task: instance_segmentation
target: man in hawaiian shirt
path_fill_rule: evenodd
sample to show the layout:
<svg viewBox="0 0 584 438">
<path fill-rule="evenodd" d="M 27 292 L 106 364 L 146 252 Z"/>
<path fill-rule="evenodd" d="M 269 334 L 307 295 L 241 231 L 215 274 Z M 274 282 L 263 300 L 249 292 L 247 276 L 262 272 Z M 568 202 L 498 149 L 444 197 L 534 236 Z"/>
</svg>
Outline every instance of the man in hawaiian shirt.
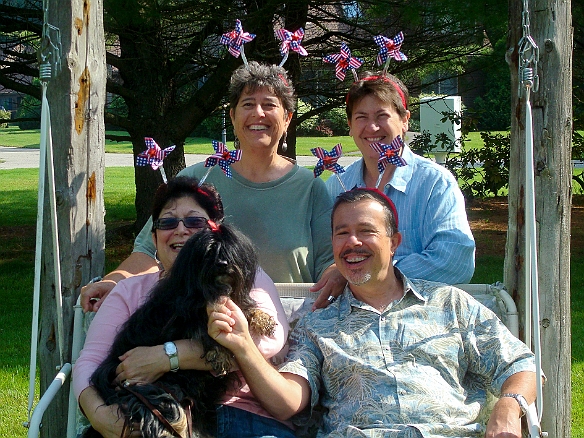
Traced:
<svg viewBox="0 0 584 438">
<path fill-rule="evenodd" d="M 230 300 L 210 310 L 209 334 L 232 351 L 252 392 L 275 418 L 285 420 L 299 413 L 293 420 L 300 425 L 319 403 L 325 412 L 317 436 L 338 437 L 356 436 L 375 437 L 467 437 L 521 436 L 521 418 L 527 405 L 535 400 L 535 368 L 533 354 L 525 345 L 513 336 L 494 314 L 463 291 L 444 284 L 406 278 L 392 263 L 392 257 L 401 240 L 395 208 L 389 198 L 377 190 L 362 188 L 343 193 L 337 198 L 332 215 L 332 241 L 336 265 L 348 282 L 343 294 L 328 307 L 308 314 L 299 321 L 290 338 L 290 350 L 285 363 L 276 371 L 259 353 L 252 340 L 242 313 Z M 495 405 L 486 428 L 476 419 L 485 403 L 487 390 L 501 397 Z"/>
</svg>

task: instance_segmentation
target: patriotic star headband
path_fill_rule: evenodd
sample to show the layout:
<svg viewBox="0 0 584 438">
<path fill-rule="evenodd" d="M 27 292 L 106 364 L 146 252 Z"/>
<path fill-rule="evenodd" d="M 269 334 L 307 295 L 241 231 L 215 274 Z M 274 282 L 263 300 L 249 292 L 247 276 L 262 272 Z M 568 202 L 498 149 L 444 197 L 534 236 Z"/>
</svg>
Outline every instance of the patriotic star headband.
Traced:
<svg viewBox="0 0 584 438">
<path fill-rule="evenodd" d="M 280 52 L 283 58 L 279 65 L 281 67 L 286 62 L 290 49 L 296 52 L 302 56 L 307 56 L 308 52 L 301 45 L 302 40 L 304 36 L 304 28 L 300 28 L 294 32 L 291 32 L 285 29 L 280 29 L 275 32 L 276 37 L 280 39 L 281 43 L 280 48 Z"/>
<path fill-rule="evenodd" d="M 152 138 L 148 137 L 144 138 L 147 149 L 136 156 L 136 166 L 145 166 L 150 165 L 155 170 L 160 169 L 164 184 L 167 183 L 167 178 L 163 166 L 163 162 L 167 155 L 175 149 L 175 145 L 170 146 L 162 150 Z"/>
<path fill-rule="evenodd" d="M 344 184 L 339 175 L 341 173 L 345 172 L 345 169 L 337 163 L 342 154 L 342 145 L 339 143 L 329 152 L 319 147 L 311 149 L 312 154 L 319 158 L 319 159 L 314 169 L 314 174 L 315 178 L 321 175 L 326 170 L 333 172 L 336 176 L 344 191 L 346 191 Z"/>
<path fill-rule="evenodd" d="M 235 25 L 235 29 L 222 35 L 219 43 L 226 45 L 230 54 L 237 58 L 241 55 L 242 60 L 247 67 L 248 64 L 247 59 L 245 56 L 243 44 L 251 41 L 255 38 L 256 34 L 252 34 L 243 31 L 241 22 L 238 18 Z"/>
<path fill-rule="evenodd" d="M 406 61 L 407 57 L 404 53 L 400 51 L 404 38 L 403 32 L 400 31 L 392 40 L 382 35 L 378 35 L 374 37 L 374 40 L 380 48 L 377 58 L 377 64 L 380 65 L 384 64 L 383 75 L 387 74 L 386 73 L 391 59 L 395 59 L 397 61 Z"/>
<path fill-rule="evenodd" d="M 400 135 L 397 135 L 389 145 L 380 143 L 371 143 L 370 147 L 374 150 L 379 153 L 378 165 L 379 175 L 375 188 L 378 188 L 386 168 L 390 164 L 400 167 L 408 165 L 406 162 L 399 154 L 405 145 Z"/>
<path fill-rule="evenodd" d="M 351 56 L 351 51 L 346 43 L 342 42 L 339 53 L 328 55 L 323 58 L 323 62 L 331 64 L 335 64 L 335 75 L 340 81 L 344 80 L 347 70 L 351 70 L 356 82 L 358 79 L 356 69 L 360 67 L 363 63 L 362 59 Z"/>
<path fill-rule="evenodd" d="M 241 149 L 229 151 L 224 143 L 214 140 L 212 142 L 215 153 L 207 158 L 205 161 L 204 166 L 209 168 L 198 184 L 203 184 L 213 167 L 218 164 L 221 169 L 228 178 L 232 177 L 230 165 L 241 159 Z"/>
</svg>

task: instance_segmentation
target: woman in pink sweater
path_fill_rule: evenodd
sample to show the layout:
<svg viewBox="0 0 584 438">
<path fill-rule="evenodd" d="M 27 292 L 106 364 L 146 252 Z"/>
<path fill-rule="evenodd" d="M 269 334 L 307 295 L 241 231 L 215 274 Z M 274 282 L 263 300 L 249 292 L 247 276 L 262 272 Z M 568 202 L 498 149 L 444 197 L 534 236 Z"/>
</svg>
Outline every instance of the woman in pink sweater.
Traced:
<svg viewBox="0 0 584 438">
<path fill-rule="evenodd" d="M 100 308 L 90 326 L 83 351 L 75 366 L 73 373 L 74 391 L 82 410 L 94 428 L 105 437 L 120 437 L 123 429 L 124 419 L 119 417 L 117 405 L 107 405 L 90 382 L 90 377 L 106 356 L 116 335 L 124 323 L 148 297 L 150 291 L 172 266 L 180 250 L 191 235 L 207 226 L 207 220 L 219 222 L 223 219 L 223 208 L 218 194 L 212 186 L 203 185 L 199 188 L 197 179 L 180 177 L 160 186 L 153 201 L 153 237 L 161 270 L 129 278 L 118 283 Z M 137 384 L 154 382 L 168 371 L 179 369 L 209 370 L 210 366 L 201 356 L 202 346 L 190 340 L 182 339 L 156 346 L 134 348 L 120 357 L 121 362 L 116 371 L 115 383 Z M 260 268 L 257 273 L 251 294 L 260 309 L 272 317 L 276 323 L 275 335 L 258 337 L 256 342 L 263 355 L 268 359 L 282 353 L 288 333 L 288 324 L 274 284 Z M 243 385 L 239 389 L 228 392 L 217 411 L 218 423 L 222 425 L 216 436 L 242 436 L 239 429 L 236 434 L 224 427 L 226 419 L 244 416 L 258 416 L 271 427 L 283 429 L 277 436 L 295 436 L 289 427 L 275 420 L 263 409 L 250 392 L 241 375 Z M 263 436 L 263 432 L 250 431 L 249 436 Z"/>
</svg>

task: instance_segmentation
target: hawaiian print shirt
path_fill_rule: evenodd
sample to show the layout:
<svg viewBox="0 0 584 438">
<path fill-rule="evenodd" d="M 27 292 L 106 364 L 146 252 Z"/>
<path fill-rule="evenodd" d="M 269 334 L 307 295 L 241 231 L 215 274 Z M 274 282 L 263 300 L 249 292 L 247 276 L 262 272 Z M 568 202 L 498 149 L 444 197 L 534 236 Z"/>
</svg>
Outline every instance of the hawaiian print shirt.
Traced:
<svg viewBox="0 0 584 438">
<path fill-rule="evenodd" d="M 355 298 L 348 287 L 337 301 L 327 307 L 308 314 L 300 320 L 291 335 L 288 359 L 278 370 L 300 375 L 308 381 L 311 388 L 311 408 L 296 417 L 295 422 L 303 424 L 319 401 L 324 413 L 318 436 L 335 437 L 361 436 L 372 437 L 478 437 L 484 435 L 484 426 L 477 421 L 481 408 L 486 402 L 487 390 L 498 396 L 505 380 L 513 374 L 522 371 L 536 371 L 533 355 L 526 345 L 513 336 L 495 314 L 465 292 L 451 286 L 422 280 L 409 280 L 404 276 L 405 295 L 381 313 Z"/>
</svg>

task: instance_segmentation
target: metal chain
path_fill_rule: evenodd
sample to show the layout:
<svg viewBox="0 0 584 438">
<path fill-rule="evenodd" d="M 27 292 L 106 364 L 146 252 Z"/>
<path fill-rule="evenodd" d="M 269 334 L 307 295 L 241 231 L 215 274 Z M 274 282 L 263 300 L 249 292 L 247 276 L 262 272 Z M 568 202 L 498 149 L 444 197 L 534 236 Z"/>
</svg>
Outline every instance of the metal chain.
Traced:
<svg viewBox="0 0 584 438">
<path fill-rule="evenodd" d="M 39 62 L 39 79 L 43 82 L 47 82 L 60 71 L 61 53 L 61 42 L 60 29 L 48 23 L 49 9 L 49 0 L 43 0 L 43 27 L 40 47 L 37 54 L 37 58 Z M 54 43 L 51 37 L 51 33 L 53 33 L 56 41 Z"/>
<path fill-rule="evenodd" d="M 528 4 L 528 0 L 523 0 L 522 23 L 523 35 L 518 44 L 519 48 L 519 68 L 518 72 L 519 82 L 519 94 L 522 95 L 524 90 L 530 89 L 534 92 L 537 92 L 539 88 L 539 77 L 537 73 L 537 65 L 539 58 L 539 48 L 535 41 L 530 34 L 530 26 Z"/>
</svg>

